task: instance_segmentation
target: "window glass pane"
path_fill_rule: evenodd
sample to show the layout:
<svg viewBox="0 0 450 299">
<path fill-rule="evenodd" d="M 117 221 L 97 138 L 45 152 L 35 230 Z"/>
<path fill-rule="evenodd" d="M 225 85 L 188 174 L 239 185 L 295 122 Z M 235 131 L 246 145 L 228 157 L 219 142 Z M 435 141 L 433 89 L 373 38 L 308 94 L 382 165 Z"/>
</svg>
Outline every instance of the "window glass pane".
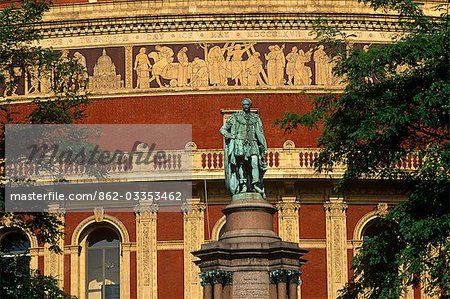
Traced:
<svg viewBox="0 0 450 299">
<path fill-rule="evenodd" d="M 30 248 L 30 242 L 27 236 L 22 232 L 18 230 L 12 230 L 1 233 L 0 242 L 0 252 L 7 254 L 19 254 L 28 253 Z"/>
<path fill-rule="evenodd" d="M 88 297 L 90 299 L 101 299 L 101 287 L 103 284 L 103 249 L 89 249 L 87 256 L 87 275 Z"/>
<path fill-rule="evenodd" d="M 118 234 L 113 230 L 107 227 L 99 227 L 91 232 L 87 239 L 87 275 L 87 299 L 120 299 L 120 294 L 120 243 Z"/>
<path fill-rule="evenodd" d="M 120 274 L 119 269 L 120 271 L 119 256 L 119 252 L 118 248 L 107 248 L 109 249 L 105 249 L 105 280 L 106 284 L 119 284 L 120 280 L 119 281 Z"/>
</svg>

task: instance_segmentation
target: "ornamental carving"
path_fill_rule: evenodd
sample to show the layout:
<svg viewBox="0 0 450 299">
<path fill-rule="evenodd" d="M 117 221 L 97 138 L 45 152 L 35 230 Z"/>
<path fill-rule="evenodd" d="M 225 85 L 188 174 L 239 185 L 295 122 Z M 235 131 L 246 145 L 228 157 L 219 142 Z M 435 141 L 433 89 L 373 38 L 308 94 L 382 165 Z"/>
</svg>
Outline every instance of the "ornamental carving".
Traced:
<svg viewBox="0 0 450 299">
<path fill-rule="evenodd" d="M 343 88 L 342 79 L 334 76 L 331 69 L 341 58 L 319 44 L 310 42 L 282 42 L 258 42 L 251 39 L 246 42 L 238 42 L 231 40 L 224 42 L 203 42 L 180 44 L 126 45 L 117 47 L 69 49 L 62 50 L 61 62 L 73 57 L 85 71 L 80 75 L 79 82 L 87 82 L 87 86 L 80 86 L 87 89 L 94 94 L 111 93 L 125 93 L 129 94 L 158 91 L 224 90 L 232 89 L 245 90 L 257 89 L 270 90 L 305 90 L 311 92 L 324 89 L 337 90 Z M 23 96 L 42 95 L 49 95 L 52 75 L 35 67 L 31 67 L 24 73 L 12 70 L 1 70 L 4 83 L 12 81 L 19 83 L 5 90 L 6 85 L 0 86 L 2 96 L 11 98 Z M 365 48 L 358 44 L 361 49 Z"/>
<path fill-rule="evenodd" d="M 89 89 L 94 92 L 99 91 L 108 91 L 123 88 L 123 80 L 121 79 L 121 75 L 116 73 L 116 67 L 112 60 L 110 56 L 107 55 L 106 49 L 103 49 L 102 54 L 98 59 L 94 67 L 93 75 L 89 77 Z"/>
<path fill-rule="evenodd" d="M 206 205 L 200 202 L 200 198 L 192 198 L 192 205 L 188 207 L 187 206 L 183 207 L 184 229 L 183 237 L 184 241 L 184 265 L 185 271 L 184 276 L 185 288 L 185 298 L 200 298 L 201 296 L 200 280 L 198 275 L 199 269 L 194 262 L 196 258 L 190 253 L 199 249 L 204 241 L 204 212 L 206 208 Z"/>
<path fill-rule="evenodd" d="M 298 212 L 300 208 L 300 204 L 295 197 L 283 197 L 282 201 L 278 202 L 276 206 L 278 210 L 278 217 L 279 235 L 284 241 L 295 242 L 299 242 L 299 216 Z"/>
<path fill-rule="evenodd" d="M 346 244 L 347 240 L 346 227 L 346 216 L 347 204 L 340 198 L 329 198 L 331 199 L 324 204 L 326 220 L 326 240 L 327 262 L 327 276 L 328 298 L 335 298 L 338 296 L 338 292 L 345 284 L 347 280 L 347 251 Z"/>
<path fill-rule="evenodd" d="M 138 270 L 138 288 L 139 298 L 157 298 L 157 255 L 155 250 L 157 245 L 156 234 L 157 216 L 158 206 L 155 204 L 147 202 L 141 202 L 136 208 L 137 241 L 137 254 L 138 264 L 137 262 Z"/>
</svg>

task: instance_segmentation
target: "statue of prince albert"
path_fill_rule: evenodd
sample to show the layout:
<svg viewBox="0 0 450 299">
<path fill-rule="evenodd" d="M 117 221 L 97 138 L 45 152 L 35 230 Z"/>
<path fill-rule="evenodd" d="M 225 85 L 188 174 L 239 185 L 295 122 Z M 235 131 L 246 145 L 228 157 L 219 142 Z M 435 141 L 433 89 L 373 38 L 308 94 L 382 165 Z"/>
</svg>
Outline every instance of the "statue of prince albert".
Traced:
<svg viewBox="0 0 450 299">
<path fill-rule="evenodd" d="M 225 178 L 227 188 L 232 195 L 248 192 L 257 192 L 265 199 L 265 194 L 263 182 L 263 176 L 267 168 L 265 157 L 267 150 L 267 144 L 265 139 L 261 120 L 258 114 L 252 113 L 250 109 L 252 104 L 251 99 L 245 98 L 242 101 L 242 111 L 237 112 L 232 115 L 221 128 L 220 132 L 225 138 L 224 154 Z"/>
</svg>

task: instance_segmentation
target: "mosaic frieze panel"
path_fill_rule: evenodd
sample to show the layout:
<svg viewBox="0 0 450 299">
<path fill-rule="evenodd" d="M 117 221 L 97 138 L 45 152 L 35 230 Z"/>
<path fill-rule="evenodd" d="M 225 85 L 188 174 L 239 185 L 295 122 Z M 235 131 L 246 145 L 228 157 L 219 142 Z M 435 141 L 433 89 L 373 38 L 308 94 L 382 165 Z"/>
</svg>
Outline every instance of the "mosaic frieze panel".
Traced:
<svg viewBox="0 0 450 299">
<path fill-rule="evenodd" d="M 85 77 L 89 83 L 84 87 L 93 94 L 128 93 L 163 91 L 218 90 L 238 89 L 249 90 L 276 89 L 317 90 L 342 88 L 341 79 L 332 75 L 332 67 L 339 58 L 316 43 L 286 42 L 269 43 L 237 42 L 211 43 L 204 42 L 192 44 L 165 44 L 79 49 L 64 49 L 61 57 L 75 58 L 86 70 Z M 17 72 L 10 74 L 6 70 L 2 74 L 4 81 L 16 78 L 19 83 L 17 90 L 0 90 L 4 97 L 30 96 L 48 94 L 51 74 L 38 74 L 37 70 L 31 68 L 25 72 Z"/>
</svg>

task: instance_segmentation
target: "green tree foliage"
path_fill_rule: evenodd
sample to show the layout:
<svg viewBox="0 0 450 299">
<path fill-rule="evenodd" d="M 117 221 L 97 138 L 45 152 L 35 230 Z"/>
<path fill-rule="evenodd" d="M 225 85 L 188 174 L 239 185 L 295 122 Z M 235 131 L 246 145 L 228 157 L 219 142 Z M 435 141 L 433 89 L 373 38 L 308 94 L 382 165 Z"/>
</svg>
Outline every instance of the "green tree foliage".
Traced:
<svg viewBox="0 0 450 299">
<path fill-rule="evenodd" d="M 25 123 L 58 124 L 69 124 L 81 119 L 89 102 L 85 88 L 87 81 L 86 70 L 78 61 L 67 57 L 66 53 L 39 46 L 39 41 L 42 37 L 42 33 L 39 29 L 39 24 L 42 20 L 43 14 L 50 9 L 50 2 L 46 0 L 28 0 L 21 2 L 15 2 L 11 7 L 0 10 L 0 87 L 4 90 L 0 97 L 0 125 L 1 138 L 0 159 L 4 160 L 4 128 L 5 124 L 18 123 L 20 118 L 23 123 L 23 115 L 18 115 L 14 109 L 12 96 L 17 88 L 21 79 L 25 76 L 29 78 L 40 79 L 45 78 L 49 82 L 48 91 L 45 97 L 41 95 L 31 99 L 33 108 L 30 114 L 25 116 Z M 2 279 L 2 297 L 7 293 L 8 298 L 65 298 L 64 293 L 58 290 L 57 284 L 54 279 L 34 273 L 30 274 L 26 267 L 11 267 L 5 258 L 0 258 L 0 275 Z M 44 213 L 11 214 L 3 211 L 4 203 L 4 190 L 5 178 L 2 176 L 2 194 L 0 202 L 0 219 L 10 219 L 12 226 L 18 227 L 35 235 L 40 244 L 46 243 L 50 245 L 50 250 L 61 253 L 61 249 L 57 245 L 64 233 L 58 229 L 62 224 L 60 220 L 52 214 Z"/>
<path fill-rule="evenodd" d="M 352 263 L 354 275 L 342 291 L 340 298 L 398 298 L 407 286 L 422 287 L 427 292 L 447 299 L 450 295 L 450 230 L 449 185 L 450 153 L 449 149 L 450 71 L 449 65 L 450 29 L 447 3 L 437 7 L 441 13 L 440 17 L 427 17 L 414 1 L 364 0 L 363 2 L 378 10 L 396 10 L 399 15 L 400 32 L 390 44 L 358 48 L 349 43 L 349 36 L 330 26 L 326 20 L 319 20 L 317 33 L 319 41 L 334 51 L 336 64 L 332 72 L 347 84 L 343 94 L 318 97 L 313 100 L 312 112 L 302 115 L 290 113 L 276 123 L 287 131 L 302 126 L 312 128 L 322 125 L 323 130 L 318 142 L 322 150 L 314 165 L 320 171 L 332 171 L 335 164 L 345 162 L 348 168 L 339 187 L 344 194 L 349 181 L 366 177 L 402 181 L 409 189 L 409 200 L 396 206 L 380 221 L 379 234 L 364 243 Z M 415 171 L 405 171 L 398 167 L 408 160 L 421 165 Z"/>
<path fill-rule="evenodd" d="M 41 275 L 35 271 L 30 272 L 29 267 L 30 260 L 29 256 L 23 255 L 18 256 L 5 258 L 6 257 L 0 257 L 0 298 L 9 299 L 13 299 L 17 298 L 24 299 L 68 299 L 72 297 L 60 290 L 56 279 L 52 277 Z"/>
</svg>

